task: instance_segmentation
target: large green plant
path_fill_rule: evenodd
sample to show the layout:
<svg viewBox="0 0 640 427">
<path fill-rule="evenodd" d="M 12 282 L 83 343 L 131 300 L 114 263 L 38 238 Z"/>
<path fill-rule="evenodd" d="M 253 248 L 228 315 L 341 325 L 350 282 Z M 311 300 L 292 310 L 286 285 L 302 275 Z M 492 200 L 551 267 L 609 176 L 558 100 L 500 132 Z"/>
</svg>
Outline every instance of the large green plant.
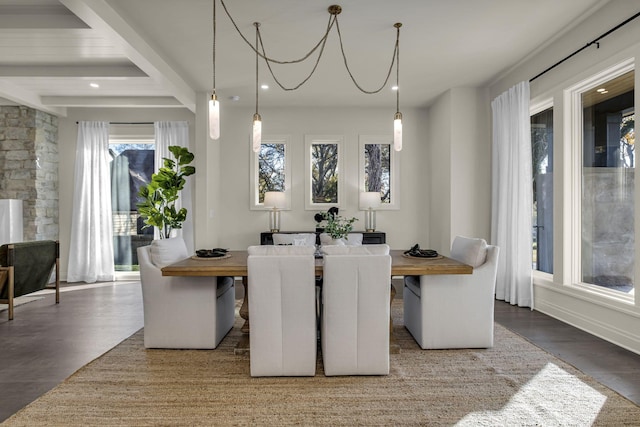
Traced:
<svg viewBox="0 0 640 427">
<path fill-rule="evenodd" d="M 160 168 L 158 172 L 153 174 L 150 183 L 140 189 L 138 195 L 140 201 L 137 205 L 139 214 L 144 220 L 145 226 L 142 228 L 153 227 L 158 227 L 161 239 L 170 238 L 172 229 L 182 229 L 182 224 L 186 219 L 187 209 L 183 207 L 176 211 L 176 205 L 180 192 L 184 187 L 186 183 L 185 177 L 195 174 L 195 167 L 187 165 L 194 160 L 194 155 L 185 148 L 178 146 L 170 146 L 169 150 L 176 159 L 163 158 L 164 166 Z"/>
</svg>

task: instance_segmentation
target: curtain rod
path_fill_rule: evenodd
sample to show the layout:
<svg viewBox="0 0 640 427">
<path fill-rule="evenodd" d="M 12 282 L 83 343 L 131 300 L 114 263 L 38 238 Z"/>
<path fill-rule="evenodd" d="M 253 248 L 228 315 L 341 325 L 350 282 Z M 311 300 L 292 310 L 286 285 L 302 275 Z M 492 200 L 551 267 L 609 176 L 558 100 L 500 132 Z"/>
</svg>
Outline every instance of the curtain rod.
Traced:
<svg viewBox="0 0 640 427">
<path fill-rule="evenodd" d="M 153 122 L 109 122 L 109 124 L 120 125 L 152 125 L 155 123 Z M 76 124 L 79 124 L 78 120 L 77 122 L 76 120 Z"/>
<path fill-rule="evenodd" d="M 577 54 L 583 50 L 594 44 L 599 48 L 599 41 L 603 38 L 607 36 L 630 22 L 639 16 L 640 16 L 640 11 L 634 15 L 623 22 L 612 28 L 598 37 L 581 48 L 575 51 L 538 74 L 528 81 L 531 82 L 550 71 L 561 64 Z"/>
</svg>

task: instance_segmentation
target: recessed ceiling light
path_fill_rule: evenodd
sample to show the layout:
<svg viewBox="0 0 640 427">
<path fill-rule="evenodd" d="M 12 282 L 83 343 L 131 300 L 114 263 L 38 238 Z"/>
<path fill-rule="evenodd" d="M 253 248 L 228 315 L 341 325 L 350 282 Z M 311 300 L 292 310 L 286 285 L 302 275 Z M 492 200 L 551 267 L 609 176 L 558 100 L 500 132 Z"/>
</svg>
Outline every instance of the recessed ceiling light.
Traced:
<svg viewBox="0 0 640 427">
<path fill-rule="evenodd" d="M 606 92 L 605 88 L 600 88 L 596 90 L 598 91 L 596 92 L 604 93 L 602 92 Z"/>
<path fill-rule="evenodd" d="M 399 90 L 398 89 L 398 86 L 395 85 L 390 88 L 395 91 Z"/>
<path fill-rule="evenodd" d="M 89 84 L 90 86 L 90 87 L 94 88 L 98 88 L 100 87 L 99 84 L 98 84 L 94 82 L 93 82 Z"/>
<path fill-rule="evenodd" d="M 599 92 L 602 94 L 605 94 L 609 92 L 607 90 L 603 90 Z"/>
<path fill-rule="evenodd" d="M 267 84 L 263 84 L 262 83 L 261 88 L 265 90 L 268 89 L 269 89 L 269 86 Z"/>
</svg>

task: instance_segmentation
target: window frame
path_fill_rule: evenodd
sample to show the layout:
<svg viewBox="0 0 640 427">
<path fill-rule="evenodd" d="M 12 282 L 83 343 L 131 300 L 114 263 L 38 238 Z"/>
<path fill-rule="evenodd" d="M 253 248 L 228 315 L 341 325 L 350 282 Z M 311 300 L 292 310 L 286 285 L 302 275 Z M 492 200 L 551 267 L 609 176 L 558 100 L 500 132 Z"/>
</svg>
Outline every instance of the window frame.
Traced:
<svg viewBox="0 0 640 427">
<path fill-rule="evenodd" d="M 284 166 L 285 206 L 279 210 L 291 210 L 291 145 L 290 141 L 291 139 L 289 135 L 263 135 L 262 140 L 262 144 L 280 144 L 284 145 L 285 153 L 285 164 Z M 250 210 L 265 210 L 264 203 L 259 202 L 258 185 L 259 176 L 258 169 L 258 157 L 259 153 L 251 151 L 250 162 L 250 169 L 251 173 L 249 198 Z"/>
<path fill-rule="evenodd" d="M 305 189 L 304 193 L 305 201 L 305 210 L 326 210 L 331 207 L 341 207 L 344 203 L 344 182 L 345 178 L 344 159 L 344 137 L 341 135 L 304 135 L 305 147 L 305 153 L 304 157 L 305 165 Z M 311 174 L 312 170 L 311 161 L 311 146 L 320 144 L 336 144 L 338 149 L 338 159 L 337 163 L 338 179 L 338 192 L 337 190 L 338 200 L 336 203 L 316 203 L 312 201 L 312 179 Z"/>
<path fill-rule="evenodd" d="M 571 238 L 569 246 L 569 266 L 568 277 L 570 286 L 612 299 L 627 303 L 634 304 L 634 296 L 582 281 L 582 177 L 584 157 L 583 148 L 583 119 L 582 94 L 594 88 L 631 71 L 635 71 L 635 58 L 628 58 L 620 62 L 605 68 L 574 84 L 564 90 L 565 112 L 569 120 L 568 127 L 568 133 L 570 137 L 569 161 L 565 163 L 569 168 L 570 195 L 569 224 Z M 634 273 L 634 289 L 637 285 L 638 273 Z M 637 223 L 633 234 L 638 235 Z M 634 210 L 638 205 L 636 200 Z M 636 82 L 638 77 L 636 72 Z M 636 212 L 635 217 L 639 217 Z"/>
<path fill-rule="evenodd" d="M 399 158 L 399 153 L 393 149 L 393 135 L 359 135 L 359 150 L 358 154 L 359 158 L 359 171 L 358 175 L 359 183 L 358 187 L 360 192 L 366 192 L 365 184 L 366 172 L 365 145 L 371 144 L 390 145 L 390 203 L 382 203 L 375 210 L 400 210 L 400 190 L 399 181 L 400 177 Z M 366 210 L 368 207 L 359 206 L 359 210 Z"/>
<path fill-rule="evenodd" d="M 553 150 L 556 150 L 555 135 L 557 127 L 555 117 L 556 112 L 553 97 L 546 97 L 543 99 L 530 102 L 530 110 L 529 114 L 530 120 L 535 115 L 549 109 L 553 109 L 554 117 L 553 129 L 554 135 L 554 141 Z M 543 279 L 552 282 L 554 277 L 554 273 L 548 273 L 534 268 L 532 271 L 535 278 Z M 556 237 L 557 229 L 555 224 L 554 226 L 554 235 L 552 244 L 554 253 L 554 269 L 555 271 L 556 259 L 555 252 L 556 248 L 555 244 L 557 240 Z M 553 221 L 556 222 L 555 201 L 554 199 L 554 203 Z M 554 198 L 555 198 L 555 188 L 556 184 L 554 181 Z M 557 158 L 554 154 L 553 159 Z"/>
</svg>

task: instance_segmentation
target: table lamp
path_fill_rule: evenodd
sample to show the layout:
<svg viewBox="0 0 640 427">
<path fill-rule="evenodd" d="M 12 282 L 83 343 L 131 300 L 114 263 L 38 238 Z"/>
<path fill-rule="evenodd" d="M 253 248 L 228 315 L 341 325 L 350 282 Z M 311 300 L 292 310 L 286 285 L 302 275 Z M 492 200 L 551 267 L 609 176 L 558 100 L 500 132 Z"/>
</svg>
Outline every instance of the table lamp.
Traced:
<svg viewBox="0 0 640 427">
<path fill-rule="evenodd" d="M 271 232 L 276 232 L 280 231 L 280 209 L 285 208 L 285 193 L 276 191 L 269 191 L 265 192 L 264 199 L 264 204 L 263 202 L 265 208 L 270 208 L 270 212 L 269 223 Z"/>
<path fill-rule="evenodd" d="M 381 197 L 380 192 L 361 192 L 359 200 L 360 208 L 361 210 L 365 210 L 365 231 L 370 232 L 375 231 L 376 223 L 376 213 L 375 209 L 381 205 Z"/>
</svg>

